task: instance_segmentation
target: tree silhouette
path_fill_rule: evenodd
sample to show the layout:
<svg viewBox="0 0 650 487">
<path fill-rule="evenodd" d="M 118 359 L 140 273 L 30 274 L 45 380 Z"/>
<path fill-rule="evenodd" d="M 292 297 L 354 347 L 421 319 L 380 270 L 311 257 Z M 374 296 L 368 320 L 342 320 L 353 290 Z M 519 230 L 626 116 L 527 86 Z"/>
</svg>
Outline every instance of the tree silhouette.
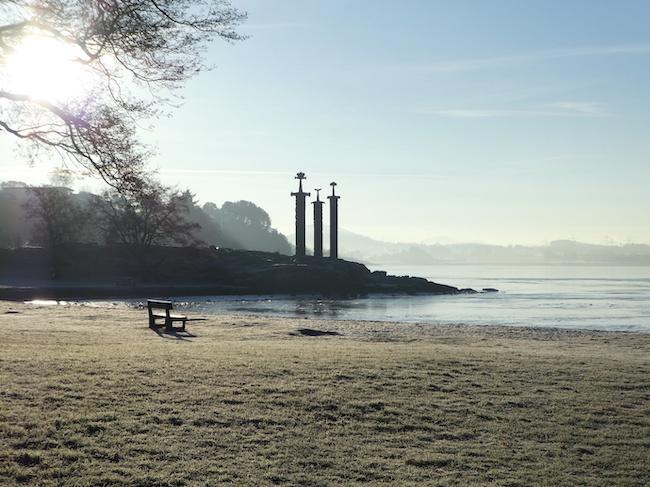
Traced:
<svg viewBox="0 0 650 487">
<path fill-rule="evenodd" d="M 42 186 L 29 188 L 30 197 L 24 207 L 27 218 L 32 221 L 31 242 L 45 246 L 50 252 L 51 263 L 50 274 L 53 278 L 58 277 L 60 270 L 61 245 L 73 242 L 80 242 L 84 240 L 89 227 L 91 214 L 90 208 L 80 205 L 78 200 L 73 197 L 72 191 L 64 186 Z"/>
<path fill-rule="evenodd" d="M 39 36 L 53 40 L 71 48 L 75 54 L 74 62 L 97 79 L 97 84 L 82 97 L 59 102 L 35 97 L 28 93 L 0 86 L 0 131 L 13 135 L 26 142 L 33 157 L 40 149 L 58 153 L 66 163 L 72 160 L 84 173 L 97 175 L 116 190 L 138 191 L 147 181 L 146 161 L 151 151 L 139 141 L 137 135 L 138 122 L 159 115 L 161 106 L 170 104 L 178 88 L 193 75 L 205 68 L 201 53 L 208 42 L 216 38 L 232 42 L 243 38 L 235 29 L 245 18 L 245 14 L 231 7 L 227 0 L 5 0 L 0 3 L 0 66 L 27 37 Z"/>
<path fill-rule="evenodd" d="M 72 191 L 64 187 L 48 186 L 30 188 L 31 197 L 26 206 L 26 215 L 34 221 L 34 228 L 32 234 L 33 243 L 49 246 L 51 250 L 64 243 L 75 241 L 79 241 L 83 227 L 87 222 L 83 210 L 72 197 Z"/>
<path fill-rule="evenodd" d="M 156 183 L 148 184 L 141 192 L 125 194 L 115 191 L 107 191 L 96 202 L 106 241 L 110 243 L 119 243 L 131 246 L 145 253 L 153 246 L 162 245 L 176 245 L 185 246 L 197 243 L 193 233 L 198 229 L 198 225 L 187 220 L 187 215 L 194 204 L 193 196 L 189 191 L 181 192 Z"/>
<path fill-rule="evenodd" d="M 253 203 L 245 200 L 234 202 L 225 202 L 221 209 L 222 214 L 224 218 L 232 219 L 234 221 L 241 224 L 256 227 L 260 227 L 267 230 L 271 225 L 271 221 L 270 217 L 266 211 Z"/>
<path fill-rule="evenodd" d="M 258 250 L 288 254 L 291 252 L 291 247 L 285 236 L 271 227 L 271 219 L 266 211 L 253 203 L 248 201 L 238 201 L 236 202 L 225 202 L 221 208 L 211 202 L 205 203 L 202 209 L 204 214 L 218 225 L 220 245 L 230 247 L 253 250 Z"/>
</svg>

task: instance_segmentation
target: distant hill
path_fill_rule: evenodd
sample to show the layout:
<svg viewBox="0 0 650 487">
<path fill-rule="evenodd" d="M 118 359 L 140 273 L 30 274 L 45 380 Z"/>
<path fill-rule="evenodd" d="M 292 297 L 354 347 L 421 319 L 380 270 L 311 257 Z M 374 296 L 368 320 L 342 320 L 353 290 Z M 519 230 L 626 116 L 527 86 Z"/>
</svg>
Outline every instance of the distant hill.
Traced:
<svg viewBox="0 0 650 487">
<path fill-rule="evenodd" d="M 398 243 L 379 240 L 341 229 L 339 237 L 339 250 L 343 257 L 367 263 L 376 264 L 429 265 L 434 264 L 581 264 L 600 265 L 650 265 L 650 245 L 640 244 L 612 245 L 598 245 L 565 240 L 559 240 L 543 246 L 532 246 L 516 245 L 504 246 L 474 243 L 429 244 L 425 243 Z M 323 247 L 328 248 L 329 237 L 326 230 Z M 313 230 L 308 228 L 308 242 L 312 241 Z M 293 241 L 294 236 L 290 236 L 288 240 Z"/>
<path fill-rule="evenodd" d="M 373 239 L 369 237 L 349 231 L 345 229 L 339 229 L 339 245 L 340 253 L 344 258 L 363 262 L 367 261 L 369 256 L 389 254 L 395 252 L 399 252 L 402 248 L 403 244 L 387 242 Z M 308 253 L 311 253 L 311 249 L 313 245 L 313 226 L 307 226 L 307 241 Z M 329 250 L 329 230 L 325 226 L 324 231 L 323 246 L 326 256 Z M 289 242 L 295 242 L 295 233 L 288 235 Z"/>
</svg>

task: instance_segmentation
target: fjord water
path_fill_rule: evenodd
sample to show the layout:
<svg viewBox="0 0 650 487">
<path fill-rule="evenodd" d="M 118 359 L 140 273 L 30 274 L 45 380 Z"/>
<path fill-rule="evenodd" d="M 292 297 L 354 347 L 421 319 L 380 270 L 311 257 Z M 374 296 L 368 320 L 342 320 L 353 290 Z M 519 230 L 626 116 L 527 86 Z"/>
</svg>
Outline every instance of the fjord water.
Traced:
<svg viewBox="0 0 650 487">
<path fill-rule="evenodd" d="M 197 313 L 244 313 L 340 319 L 416 322 L 435 324 L 465 324 L 552 327 L 599 330 L 629 330 L 650 332 L 650 267 L 616 266 L 504 266 L 482 265 L 442 265 L 438 266 L 381 266 L 391 274 L 419 276 L 461 288 L 497 288 L 501 292 L 451 296 L 377 296 L 349 299 L 336 299 L 309 297 L 260 297 L 186 298 L 178 306 Z"/>
</svg>

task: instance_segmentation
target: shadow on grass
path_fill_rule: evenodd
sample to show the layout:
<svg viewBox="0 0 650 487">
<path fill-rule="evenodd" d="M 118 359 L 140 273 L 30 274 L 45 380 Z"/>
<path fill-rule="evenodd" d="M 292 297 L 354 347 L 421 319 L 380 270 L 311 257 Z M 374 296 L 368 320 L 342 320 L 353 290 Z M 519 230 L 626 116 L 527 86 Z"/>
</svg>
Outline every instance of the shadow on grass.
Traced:
<svg viewBox="0 0 650 487">
<path fill-rule="evenodd" d="M 187 331 L 179 330 L 165 331 L 164 327 L 150 327 L 150 329 L 160 337 L 166 339 L 173 339 L 185 341 L 191 341 L 187 339 L 196 338 L 197 336 Z"/>
<path fill-rule="evenodd" d="M 288 333 L 293 336 L 308 336 L 312 337 L 327 336 L 341 336 L 341 333 L 334 331 L 325 331 L 305 328 L 301 328 L 293 332 Z"/>
</svg>

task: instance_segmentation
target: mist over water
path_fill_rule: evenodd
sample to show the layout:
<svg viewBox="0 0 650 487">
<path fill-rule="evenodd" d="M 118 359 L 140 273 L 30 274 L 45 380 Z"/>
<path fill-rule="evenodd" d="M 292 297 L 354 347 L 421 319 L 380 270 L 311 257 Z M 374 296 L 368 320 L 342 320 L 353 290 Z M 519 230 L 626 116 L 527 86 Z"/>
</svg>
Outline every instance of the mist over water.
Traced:
<svg viewBox="0 0 650 487">
<path fill-rule="evenodd" d="M 384 269 L 396 275 L 416 275 L 459 287 L 471 287 L 478 290 L 488 287 L 496 287 L 501 292 L 451 296 L 374 296 L 351 299 L 329 299 L 312 297 L 266 296 L 226 297 L 196 297 L 175 299 L 178 308 L 199 314 L 221 313 L 264 314 L 297 317 L 311 317 L 328 319 L 415 322 L 437 324 L 456 324 L 556 327 L 573 329 L 650 331 L 650 267 L 586 266 L 522 266 L 447 265 L 443 266 L 395 266 Z"/>
</svg>

